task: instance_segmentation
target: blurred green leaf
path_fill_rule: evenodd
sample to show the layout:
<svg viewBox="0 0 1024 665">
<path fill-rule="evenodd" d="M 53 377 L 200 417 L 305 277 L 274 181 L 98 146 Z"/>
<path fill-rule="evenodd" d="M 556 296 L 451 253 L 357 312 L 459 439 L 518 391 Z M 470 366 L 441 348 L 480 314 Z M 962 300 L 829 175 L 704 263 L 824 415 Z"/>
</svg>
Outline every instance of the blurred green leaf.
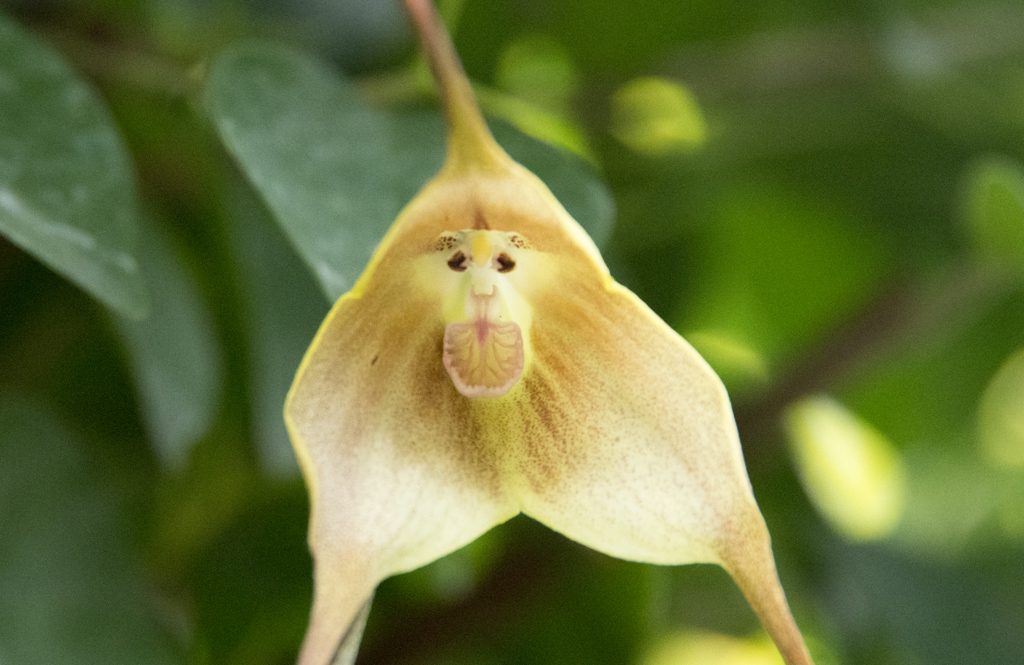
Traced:
<svg viewBox="0 0 1024 665">
<path fill-rule="evenodd" d="M 979 410 L 979 438 L 983 454 L 994 464 L 1001 467 L 1024 468 L 1024 348 L 1011 355 L 994 376 L 982 395 Z"/>
<path fill-rule="evenodd" d="M 641 641 L 650 624 L 652 566 L 612 559 L 571 541 L 524 516 L 519 516 L 487 533 L 482 540 L 426 567 L 385 580 L 377 590 L 361 653 L 366 662 L 507 664 L 528 663 L 611 665 L 636 662 Z M 460 567 L 473 586 L 459 590 L 448 586 L 450 567 Z M 415 633 L 409 633 L 409 625 L 423 624 Z M 394 640 L 394 634 L 407 634 L 408 640 Z M 737 590 L 738 602 L 744 603 Z"/>
<path fill-rule="evenodd" d="M 257 450 L 264 469 L 277 476 L 298 475 L 298 464 L 284 425 L 283 408 L 285 397 L 306 349 L 329 308 L 329 304 L 251 187 L 236 176 L 227 189 L 228 227 L 241 281 L 246 286 L 242 294 L 252 369 L 252 375 L 249 387 Z"/>
<path fill-rule="evenodd" d="M 795 463 L 802 482 L 812 502 L 839 532 L 852 540 L 865 541 L 883 538 L 895 529 L 905 509 L 907 488 L 904 467 L 899 453 L 883 435 L 833 399 L 821 395 L 802 399 L 789 407 L 786 416 L 786 424 Z"/>
<path fill-rule="evenodd" d="M 463 602 L 479 591 L 481 586 L 500 564 L 500 558 L 506 556 L 510 534 L 508 529 L 498 528 L 489 531 L 475 541 L 458 550 L 419 569 L 390 578 L 381 585 L 375 604 L 381 607 L 394 600 L 395 610 L 408 612 L 410 607 L 419 608 Z"/>
<path fill-rule="evenodd" d="M 643 665 L 784 665 L 781 657 L 769 638 L 762 634 L 748 638 L 741 638 L 702 631 L 673 634 L 662 639 L 652 648 L 643 661 Z"/>
<path fill-rule="evenodd" d="M 146 314 L 147 296 L 136 258 L 136 212 L 135 185 L 128 155 L 110 116 L 94 92 L 58 56 L 0 16 L 0 138 L 0 231 L 15 243 L 119 313 L 136 318 Z"/>
<path fill-rule="evenodd" d="M 679 83 L 666 78 L 652 77 L 642 77 L 629 82 L 615 92 L 612 102 L 611 132 L 627 146 L 640 153 L 655 156 L 692 152 L 704 144 L 707 137 L 706 123 L 697 102 L 692 93 Z"/>
<path fill-rule="evenodd" d="M 248 44 L 227 49 L 212 63 L 207 82 L 205 103 L 222 138 L 316 276 L 331 302 L 352 287 L 381 237 L 399 211 L 441 163 L 442 136 L 438 136 L 434 145 L 412 150 L 418 135 L 431 136 L 431 120 L 422 116 L 402 120 L 381 115 L 361 106 L 354 88 L 321 63 L 280 47 L 261 44 Z"/>
<path fill-rule="evenodd" d="M 186 462 L 190 446 L 206 433 L 218 408 L 224 363 L 217 342 L 210 312 L 202 299 L 197 286 L 182 263 L 169 238 L 152 220 L 143 219 L 140 258 L 151 293 L 151 315 L 142 321 L 115 318 L 115 323 L 127 350 L 144 420 L 161 460 L 172 468 L 180 468 Z"/>
<path fill-rule="evenodd" d="M 287 49 L 265 44 L 247 44 L 228 49 L 217 58 L 210 70 L 205 95 L 205 104 L 222 138 L 319 281 L 331 301 L 350 289 L 367 263 L 374 248 L 402 208 L 443 164 L 444 130 L 440 118 L 433 114 L 395 115 L 372 110 L 362 104 L 354 87 L 322 64 Z M 611 199 L 604 187 L 559 151 L 504 128 L 494 132 L 509 153 L 534 171 L 599 243 L 607 237 L 613 214 Z"/>
<path fill-rule="evenodd" d="M 1024 274 L 1024 167 L 1014 160 L 1000 156 L 989 156 L 976 162 L 969 171 L 966 182 L 964 208 L 965 221 L 972 240 L 983 257 L 998 264 L 1008 265 L 1019 274 Z"/>
<path fill-rule="evenodd" d="M 707 361 L 731 390 L 752 385 L 764 386 L 769 378 L 766 362 L 756 351 L 724 334 L 711 330 L 698 330 L 687 333 L 686 339 Z"/>
<path fill-rule="evenodd" d="M 507 46 L 502 53 L 496 66 L 495 83 L 502 90 L 550 111 L 562 113 L 568 112 L 571 98 L 579 84 L 579 75 L 567 49 L 548 35 L 535 33 L 520 36 Z"/>
<path fill-rule="evenodd" d="M 182 661 L 153 619 L 150 600 L 143 592 L 143 579 L 129 547 L 123 508 L 110 486 L 85 455 L 83 442 L 49 409 L 9 393 L 0 395 L 0 662 L 21 665 L 108 665 L 115 662 L 139 665 L 169 665 Z"/>
</svg>

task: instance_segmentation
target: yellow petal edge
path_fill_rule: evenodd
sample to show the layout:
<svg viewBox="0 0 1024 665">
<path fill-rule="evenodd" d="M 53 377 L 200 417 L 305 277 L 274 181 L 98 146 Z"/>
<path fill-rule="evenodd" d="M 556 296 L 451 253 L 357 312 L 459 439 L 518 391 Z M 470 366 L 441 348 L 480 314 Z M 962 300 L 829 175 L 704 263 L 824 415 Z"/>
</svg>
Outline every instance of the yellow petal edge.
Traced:
<svg viewBox="0 0 1024 665">
<path fill-rule="evenodd" d="M 443 26 L 429 0 L 405 0 L 438 83 L 448 122 L 448 157 L 443 169 L 401 212 L 353 289 L 336 302 L 306 353 L 285 404 L 285 418 L 311 497 L 309 543 L 314 559 L 315 599 L 299 665 L 353 663 L 372 592 L 383 578 L 420 567 L 474 540 L 489 528 L 523 512 L 571 538 L 616 557 L 661 564 L 718 562 L 735 578 L 788 665 L 812 663 L 788 607 L 775 570 L 767 529 L 753 498 L 726 390 L 704 360 L 635 296 L 612 279 L 594 243 L 538 178 L 510 159 L 491 137 Z"/>
</svg>

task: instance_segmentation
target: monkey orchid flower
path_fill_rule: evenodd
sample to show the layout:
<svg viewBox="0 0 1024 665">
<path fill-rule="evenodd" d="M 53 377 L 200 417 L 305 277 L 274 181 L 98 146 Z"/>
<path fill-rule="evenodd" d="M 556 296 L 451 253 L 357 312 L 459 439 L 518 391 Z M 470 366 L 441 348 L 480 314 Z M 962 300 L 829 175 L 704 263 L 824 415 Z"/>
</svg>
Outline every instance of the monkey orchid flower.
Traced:
<svg viewBox="0 0 1024 665">
<path fill-rule="evenodd" d="M 659 564 L 718 563 L 733 576 L 789 665 L 812 663 L 779 584 L 765 524 L 752 494 L 728 397 L 720 380 L 698 353 L 636 297 L 612 279 L 594 243 L 535 176 L 513 161 L 492 139 L 446 33 L 429 0 L 407 0 L 444 102 L 448 126 L 448 157 L 441 171 L 401 212 L 353 289 L 340 298 L 320 328 L 300 366 L 285 407 L 286 420 L 311 496 L 310 547 L 314 557 L 315 596 L 299 665 L 353 662 L 373 590 L 387 576 L 418 568 L 474 540 L 490 528 L 522 512 L 577 541 L 614 557 Z"/>
</svg>

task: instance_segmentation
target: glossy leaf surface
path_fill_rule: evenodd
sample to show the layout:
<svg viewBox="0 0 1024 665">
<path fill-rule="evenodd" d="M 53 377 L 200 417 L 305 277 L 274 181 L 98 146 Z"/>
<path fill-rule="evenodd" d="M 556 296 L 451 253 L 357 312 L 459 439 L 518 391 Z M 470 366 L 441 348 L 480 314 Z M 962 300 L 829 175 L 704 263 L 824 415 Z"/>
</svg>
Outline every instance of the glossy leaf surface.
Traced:
<svg viewBox="0 0 1024 665">
<path fill-rule="evenodd" d="M 147 296 L 135 252 L 137 239 L 135 185 L 127 152 L 110 116 L 92 89 L 56 54 L 0 16 L 0 140 L 0 233 L 119 313 L 136 318 L 147 310 Z"/>
</svg>

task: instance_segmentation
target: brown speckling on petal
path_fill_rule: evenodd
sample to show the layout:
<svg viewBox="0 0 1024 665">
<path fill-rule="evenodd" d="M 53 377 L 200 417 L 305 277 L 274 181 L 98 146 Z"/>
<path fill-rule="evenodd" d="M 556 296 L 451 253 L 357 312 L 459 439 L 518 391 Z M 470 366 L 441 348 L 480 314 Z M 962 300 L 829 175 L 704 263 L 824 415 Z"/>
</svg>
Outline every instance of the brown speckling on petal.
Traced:
<svg viewBox="0 0 1024 665">
<path fill-rule="evenodd" d="M 449 250 L 457 244 L 457 238 L 456 234 L 449 232 L 445 232 L 440 235 L 436 239 L 433 247 L 434 251 L 439 252 Z"/>
<path fill-rule="evenodd" d="M 517 233 L 509 233 L 508 235 L 509 241 L 513 246 L 522 249 L 529 249 L 530 245 L 524 237 Z"/>
</svg>

